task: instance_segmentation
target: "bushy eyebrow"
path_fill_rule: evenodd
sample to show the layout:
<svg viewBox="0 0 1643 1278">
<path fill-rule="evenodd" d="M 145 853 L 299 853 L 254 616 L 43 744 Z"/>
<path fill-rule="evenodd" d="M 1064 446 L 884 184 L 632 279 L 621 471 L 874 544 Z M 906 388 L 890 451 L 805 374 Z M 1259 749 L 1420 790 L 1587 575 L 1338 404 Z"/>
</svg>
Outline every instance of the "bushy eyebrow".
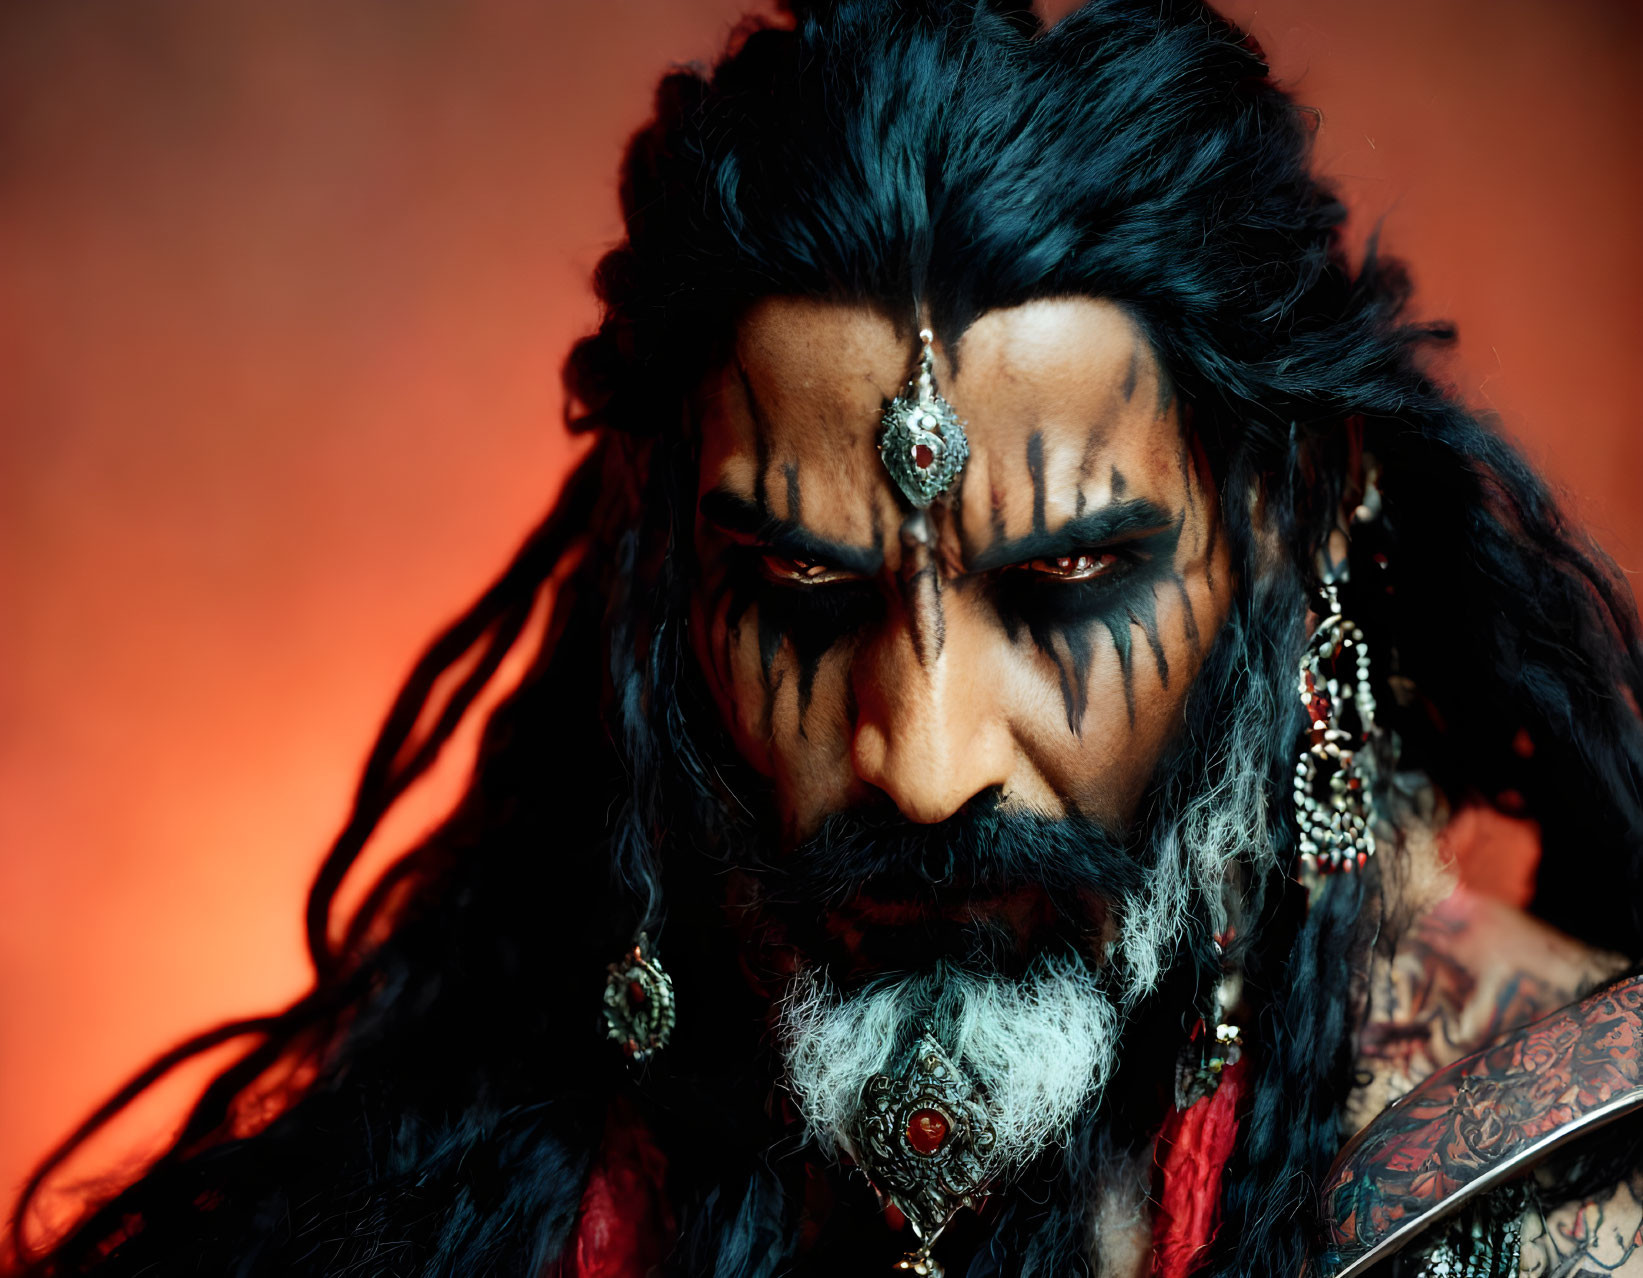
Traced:
<svg viewBox="0 0 1643 1278">
<path fill-rule="evenodd" d="M 1053 530 L 1036 530 L 1018 539 L 996 541 L 970 557 L 966 567 L 969 572 L 984 572 L 1037 559 L 1066 557 L 1134 535 L 1155 531 L 1174 524 L 1177 517 L 1150 500 L 1132 499 L 1106 505 L 1070 520 Z"/>
<path fill-rule="evenodd" d="M 755 542 L 776 554 L 793 559 L 824 564 L 833 568 L 862 575 L 876 575 L 883 566 L 883 551 L 876 547 L 861 547 L 837 542 L 821 537 L 797 523 L 776 517 L 756 502 L 725 489 L 715 488 L 702 496 L 698 510 L 705 521 L 725 533 Z"/>
</svg>

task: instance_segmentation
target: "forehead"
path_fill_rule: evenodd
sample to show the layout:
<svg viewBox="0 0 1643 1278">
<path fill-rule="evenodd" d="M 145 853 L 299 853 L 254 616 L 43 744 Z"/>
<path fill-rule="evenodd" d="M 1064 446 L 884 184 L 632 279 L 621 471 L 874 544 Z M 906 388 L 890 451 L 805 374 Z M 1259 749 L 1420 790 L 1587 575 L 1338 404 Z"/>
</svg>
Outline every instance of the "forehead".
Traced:
<svg viewBox="0 0 1643 1278">
<path fill-rule="evenodd" d="M 1115 303 L 1083 297 L 1041 300 L 985 313 L 962 335 L 955 352 L 936 340 L 936 386 L 964 421 L 972 455 L 959 482 L 955 513 L 967 545 L 976 545 L 986 534 L 1072 516 L 1115 497 L 1157 495 L 1179 472 L 1183 441 L 1166 380 L 1139 326 Z M 772 299 L 751 310 L 738 327 L 732 358 L 703 385 L 701 490 L 726 489 L 833 539 L 869 545 L 900 518 L 898 497 L 877 453 L 881 411 L 905 386 L 915 367 L 918 340 L 872 309 L 803 299 Z"/>
</svg>

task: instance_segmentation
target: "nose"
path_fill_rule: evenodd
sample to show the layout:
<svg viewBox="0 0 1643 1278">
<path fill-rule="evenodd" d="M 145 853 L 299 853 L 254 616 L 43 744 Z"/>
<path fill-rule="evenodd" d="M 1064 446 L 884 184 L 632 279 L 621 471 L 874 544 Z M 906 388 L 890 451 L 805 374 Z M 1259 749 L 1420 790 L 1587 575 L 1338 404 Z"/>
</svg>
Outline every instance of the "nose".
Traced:
<svg viewBox="0 0 1643 1278">
<path fill-rule="evenodd" d="M 853 673 L 858 711 L 852 739 L 852 763 L 858 778 L 886 794 L 908 820 L 928 824 L 946 820 L 981 792 L 1006 788 L 1015 751 L 1012 733 L 998 703 L 998 680 L 986 676 L 987 628 L 943 598 L 935 568 L 926 562 L 909 573 L 901 603 L 857 657 Z"/>
</svg>

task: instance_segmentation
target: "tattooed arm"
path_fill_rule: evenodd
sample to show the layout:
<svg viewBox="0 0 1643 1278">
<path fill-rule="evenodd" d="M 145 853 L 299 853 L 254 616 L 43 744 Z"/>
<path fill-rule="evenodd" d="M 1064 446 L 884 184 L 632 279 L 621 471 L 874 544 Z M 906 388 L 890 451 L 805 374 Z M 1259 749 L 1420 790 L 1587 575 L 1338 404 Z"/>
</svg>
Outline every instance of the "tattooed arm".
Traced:
<svg viewBox="0 0 1643 1278">
<path fill-rule="evenodd" d="M 1603 1198 L 1571 1204 L 1546 1214 L 1532 1208 L 1522 1220 L 1519 1278 L 1643 1278 L 1643 1169 L 1638 1170 Z"/>
</svg>

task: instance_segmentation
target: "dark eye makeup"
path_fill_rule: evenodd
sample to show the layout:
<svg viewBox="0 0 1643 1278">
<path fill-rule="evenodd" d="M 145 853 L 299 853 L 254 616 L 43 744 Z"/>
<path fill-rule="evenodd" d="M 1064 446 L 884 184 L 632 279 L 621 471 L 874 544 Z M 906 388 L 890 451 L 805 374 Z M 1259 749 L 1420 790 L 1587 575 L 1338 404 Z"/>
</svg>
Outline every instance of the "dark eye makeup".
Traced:
<svg viewBox="0 0 1643 1278">
<path fill-rule="evenodd" d="M 1126 609 L 1138 591 L 1149 592 L 1172 573 L 1180 523 L 1114 544 L 1071 550 L 1066 555 L 1014 564 L 990 574 L 989 588 L 996 608 L 1012 631 L 1017 625 L 1066 627 L 1096 622 L 1115 612 Z"/>
<path fill-rule="evenodd" d="M 789 557 L 771 553 L 761 553 L 759 557 L 759 567 L 765 578 L 773 584 L 803 587 L 829 586 L 859 580 L 861 575 L 817 561 Z"/>
<path fill-rule="evenodd" d="M 1157 635 L 1156 594 L 1159 585 L 1176 578 L 1174 558 L 1184 520 L 1179 517 L 1168 525 L 1117 541 L 1009 563 L 974 574 L 1012 640 L 1025 630 L 1040 649 L 1062 666 L 1062 684 L 1070 730 L 1079 731 L 1085 700 L 1085 669 L 1091 653 L 1091 627 L 1104 627 L 1120 653 L 1127 707 L 1134 715 L 1130 631 L 1140 625 L 1166 683 L 1169 676 Z M 839 568 L 823 561 L 776 554 L 767 545 L 742 543 L 726 547 L 721 591 L 729 597 L 726 620 L 734 633 L 749 610 L 754 611 L 768 698 L 773 696 L 772 664 L 783 643 L 791 644 L 798 662 L 800 714 L 806 712 L 818 663 L 833 646 L 881 622 L 888 602 L 877 575 Z"/>
<path fill-rule="evenodd" d="M 1170 572 L 1180 528 L 1178 524 L 1114 544 L 1072 549 L 1063 555 L 1041 557 L 996 568 L 977 576 L 987 581 L 993 600 L 1007 620 L 1076 625 L 1080 620 L 1091 621 L 1122 601 L 1115 598 L 1125 584 L 1151 586 Z M 831 630 L 834 638 L 876 618 L 879 589 L 869 576 L 822 562 L 774 554 L 759 545 L 736 545 L 727 551 L 731 591 L 745 603 L 756 603 L 775 614 L 781 627 Z"/>
<path fill-rule="evenodd" d="M 756 545 L 733 545 L 726 549 L 726 587 L 732 601 L 732 622 L 750 607 L 757 607 L 761 635 L 777 632 L 806 649 L 825 649 L 842 637 L 877 620 L 884 608 L 883 594 L 875 579 L 818 562 L 775 555 Z"/>
<path fill-rule="evenodd" d="M 1040 574 L 1053 580 L 1070 581 L 1083 581 L 1107 575 L 1121 562 L 1118 554 L 1109 550 L 1091 550 L 1053 558 L 1041 558 L 1032 560 L 1024 565 L 1025 570 Z"/>
</svg>

